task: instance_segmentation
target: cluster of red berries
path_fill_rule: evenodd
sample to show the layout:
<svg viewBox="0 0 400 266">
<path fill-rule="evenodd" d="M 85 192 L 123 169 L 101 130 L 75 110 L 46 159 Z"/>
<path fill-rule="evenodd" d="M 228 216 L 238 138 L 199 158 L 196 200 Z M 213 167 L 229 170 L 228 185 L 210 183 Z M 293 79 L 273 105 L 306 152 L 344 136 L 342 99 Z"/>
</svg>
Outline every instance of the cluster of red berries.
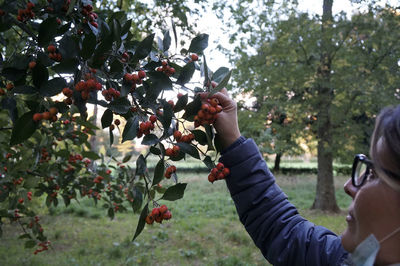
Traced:
<svg viewBox="0 0 400 266">
<path fill-rule="evenodd" d="M 64 170 L 65 173 L 73 172 L 75 169 L 72 165 L 68 164 L 68 167 L 65 169 Z"/>
<path fill-rule="evenodd" d="M 119 126 L 121 122 L 120 121 L 119 119 L 115 119 L 114 122 L 115 123 L 110 125 L 110 129 L 112 132 L 115 128 L 115 126 Z"/>
<path fill-rule="evenodd" d="M 102 91 L 102 95 L 104 96 L 107 101 L 111 101 L 114 98 L 115 99 L 120 97 L 120 92 L 117 90 L 113 88 L 108 88 L 110 89 L 104 90 Z"/>
<path fill-rule="evenodd" d="M 127 188 L 125 188 L 123 194 L 124 192 L 124 194 L 128 200 L 128 201 L 133 202 L 134 200 L 129 194 L 129 189 Z M 121 190 L 122 189 L 122 185 L 120 185 Z"/>
<path fill-rule="evenodd" d="M 38 121 L 44 120 L 53 121 L 53 122 L 57 121 L 57 117 L 58 109 L 55 107 L 51 107 L 48 111 L 41 113 L 35 113 L 33 116 L 33 120 L 36 122 L 40 122 Z"/>
<path fill-rule="evenodd" d="M 102 84 L 98 82 L 94 79 L 89 79 L 85 81 L 79 81 L 75 86 L 75 90 L 81 93 L 81 95 L 82 99 L 86 101 L 87 100 L 89 99 L 90 92 L 95 91 L 100 91 L 102 88 Z"/>
<path fill-rule="evenodd" d="M 124 75 L 124 81 L 130 84 L 131 84 L 131 92 L 133 92 L 136 87 L 136 84 L 141 84 L 143 83 L 143 79 L 146 78 L 146 72 L 142 70 L 141 70 L 136 73 L 133 74 L 127 73 Z"/>
<path fill-rule="evenodd" d="M 194 134 L 192 133 L 190 133 L 186 135 L 182 135 L 182 134 L 179 130 L 175 130 L 177 131 L 174 131 L 173 135 L 176 141 L 178 142 L 191 143 L 195 138 Z"/>
<path fill-rule="evenodd" d="M 222 107 L 223 106 L 219 105 L 219 100 L 216 98 L 209 98 L 208 100 L 207 98 L 207 103 L 202 104 L 201 109 L 199 110 L 197 114 L 194 118 L 194 126 L 197 127 L 201 125 L 210 125 L 214 123 L 217 118 L 218 114 L 222 111 Z"/>
<path fill-rule="evenodd" d="M 21 177 L 18 179 L 14 179 L 13 182 L 14 185 L 18 185 L 22 184 L 22 183 L 24 179 Z"/>
<path fill-rule="evenodd" d="M 21 217 L 19 213 L 19 209 L 15 209 L 14 212 L 14 220 L 15 222 L 18 218 L 22 218 Z"/>
<path fill-rule="evenodd" d="M 91 160 L 90 159 L 86 159 L 82 162 L 84 162 L 86 168 L 91 164 Z"/>
<path fill-rule="evenodd" d="M 10 91 L 14 88 L 14 85 L 11 83 L 7 83 L 6 88 L 9 92 Z M 0 88 L 0 96 L 5 95 L 6 93 L 6 91 L 4 89 Z"/>
<path fill-rule="evenodd" d="M 83 6 L 82 11 L 81 9 L 81 14 L 85 16 L 86 17 L 84 21 L 84 23 L 87 23 L 87 19 L 90 23 L 90 24 L 96 28 L 98 28 L 98 23 L 96 21 L 98 17 L 98 16 L 95 12 L 91 12 L 93 11 L 93 9 L 92 5 L 88 4 L 90 5 Z"/>
<path fill-rule="evenodd" d="M 172 166 L 169 166 L 166 170 L 164 176 L 168 179 L 170 179 L 172 175 L 172 174 L 176 172 L 176 168 L 173 164 Z"/>
<path fill-rule="evenodd" d="M 209 182 L 213 183 L 214 181 L 219 180 L 225 179 L 230 173 L 230 171 L 228 168 L 224 167 L 224 164 L 222 163 L 218 163 L 215 168 L 213 168 L 208 176 L 208 178 Z"/>
<path fill-rule="evenodd" d="M 18 11 L 17 20 L 21 22 L 26 22 L 26 21 L 35 17 L 35 13 L 31 10 L 35 7 L 35 4 L 31 2 L 28 2 L 26 8 L 27 9 L 19 9 Z"/>
<path fill-rule="evenodd" d="M 57 48 L 53 45 L 49 45 L 47 48 L 49 58 L 53 59 L 55 61 L 60 62 L 62 60 L 62 56 L 59 52 Z"/>
<path fill-rule="evenodd" d="M 72 104 L 72 100 L 73 92 L 70 88 L 66 87 L 64 89 L 63 87 L 62 93 L 67 97 L 64 101 L 65 104 L 70 105 Z"/>
<path fill-rule="evenodd" d="M 30 202 L 32 199 L 32 192 L 28 191 L 30 192 L 27 192 L 27 197 Z"/>
<path fill-rule="evenodd" d="M 28 225 L 28 228 L 32 228 L 35 222 L 37 224 L 39 222 L 40 218 L 37 216 L 35 216 L 33 221 L 32 219 Z"/>
<path fill-rule="evenodd" d="M 49 244 L 50 246 L 50 241 L 45 241 L 47 242 L 42 242 L 38 243 L 38 246 L 41 248 L 36 249 L 34 252 L 35 256 L 38 252 L 39 253 L 43 251 L 48 250 Z"/>
<path fill-rule="evenodd" d="M 140 123 L 138 132 L 137 133 L 137 138 L 141 138 L 143 135 L 147 135 L 151 133 L 149 132 L 155 128 L 155 125 L 154 125 L 157 120 L 157 118 L 155 115 L 151 115 L 148 121 L 142 122 Z"/>
<path fill-rule="evenodd" d="M 104 181 L 104 177 L 103 177 L 99 175 L 100 176 L 98 176 L 95 178 L 94 178 L 93 182 L 97 184 L 101 183 L 102 181 L 103 179 Z"/>
<path fill-rule="evenodd" d="M 46 148 L 42 148 L 41 151 L 41 157 L 39 162 L 41 163 L 46 162 L 48 162 L 49 161 L 51 157 L 50 157 L 48 152 Z"/>
<path fill-rule="evenodd" d="M 165 73 L 167 76 L 171 76 L 174 75 L 175 71 L 175 69 L 173 67 L 169 66 L 167 61 L 163 61 L 161 62 L 162 66 L 157 68 L 156 71 Z"/>
<path fill-rule="evenodd" d="M 147 224 L 153 224 L 155 220 L 158 223 L 162 223 L 163 220 L 168 220 L 172 218 L 172 214 L 171 213 L 168 209 L 166 205 L 162 205 L 162 206 L 154 208 L 153 209 L 151 213 L 149 213 L 145 220 Z"/>
<path fill-rule="evenodd" d="M 175 157 L 179 154 L 180 150 L 180 147 L 176 145 L 175 144 L 172 148 L 168 148 L 165 150 L 165 154 L 166 156 Z"/>
<path fill-rule="evenodd" d="M 12 156 L 12 154 L 11 153 L 7 153 L 5 157 L 7 159 L 11 158 Z"/>
<path fill-rule="evenodd" d="M 68 162 L 71 163 L 76 163 L 78 161 L 82 161 L 83 159 L 82 155 L 78 154 L 74 155 L 70 154 L 69 157 L 69 158 Z"/>
</svg>

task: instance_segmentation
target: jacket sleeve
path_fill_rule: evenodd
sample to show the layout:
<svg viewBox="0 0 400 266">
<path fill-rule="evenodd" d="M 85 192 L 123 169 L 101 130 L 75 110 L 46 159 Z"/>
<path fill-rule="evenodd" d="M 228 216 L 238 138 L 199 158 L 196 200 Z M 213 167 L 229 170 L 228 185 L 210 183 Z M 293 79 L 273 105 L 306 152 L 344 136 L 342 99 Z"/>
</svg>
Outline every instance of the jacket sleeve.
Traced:
<svg viewBox="0 0 400 266">
<path fill-rule="evenodd" d="M 269 170 L 256 145 L 253 140 L 241 137 L 223 154 L 220 160 L 226 167 L 230 168 L 230 175 L 226 178 L 227 185 L 235 204 L 240 219 L 249 234 L 266 259 L 274 265 L 340 265 L 347 256 L 347 252 L 342 248 L 340 237 L 323 227 L 314 225 L 299 215 L 296 208 L 288 201 L 287 197 L 281 190 L 275 182 L 275 178 Z"/>
</svg>

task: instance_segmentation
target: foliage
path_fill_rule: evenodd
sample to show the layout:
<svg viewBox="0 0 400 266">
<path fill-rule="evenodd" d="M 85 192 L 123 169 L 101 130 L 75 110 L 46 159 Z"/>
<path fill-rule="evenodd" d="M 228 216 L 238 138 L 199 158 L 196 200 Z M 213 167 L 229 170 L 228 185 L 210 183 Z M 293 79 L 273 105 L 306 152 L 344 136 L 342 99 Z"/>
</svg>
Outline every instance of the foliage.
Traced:
<svg viewBox="0 0 400 266">
<path fill-rule="evenodd" d="M 158 200 L 176 200 L 183 197 L 186 183 L 180 183 L 176 174 L 169 184 L 163 188 L 159 183 L 163 180 L 165 168 L 189 156 L 202 160 L 211 170 L 217 157 L 215 135 L 211 125 L 203 125 L 195 129 L 192 122 L 201 105 L 200 98 L 194 92 L 210 91 L 213 77 L 204 60 L 201 65 L 191 59 L 194 52 L 201 55 L 208 44 L 208 34 L 199 34 L 192 39 L 188 48 L 177 54 L 170 52 L 172 40 L 170 31 L 166 31 L 155 45 L 156 34 L 152 33 L 139 39 L 135 28 L 131 29 L 132 20 L 125 13 L 105 9 L 95 14 L 91 0 L 56 0 L 27 2 L 21 0 L 0 2 L 0 40 L 2 44 L 0 62 L 0 98 L 2 108 L 0 112 L 0 167 L 0 236 L 3 220 L 7 219 L 20 225 L 24 233 L 19 238 L 26 239 L 25 248 L 36 247 L 35 253 L 47 250 L 49 243 L 31 202 L 32 198 L 44 198 L 48 207 L 57 206 L 60 200 L 67 206 L 73 201 L 88 197 L 106 209 L 109 217 L 113 218 L 116 212 L 127 211 L 129 207 L 135 212 L 141 213 L 134 239 L 141 233 L 150 206 L 158 207 Z M 94 151 L 90 139 L 99 128 L 94 117 L 89 118 L 91 105 L 99 105 L 107 109 L 101 116 L 101 127 L 109 131 L 110 147 L 115 142 L 113 131 L 117 126 L 122 134 L 122 142 L 136 140 L 149 147 L 147 154 L 139 155 L 134 168 L 129 164 L 132 154 L 126 154 L 122 161 Z M 206 74 L 196 88 L 188 84 L 196 70 Z M 158 166 L 153 176 L 148 173 L 147 160 L 150 156 L 158 159 Z M 177 130 L 194 137 L 186 142 L 178 142 L 172 135 Z M 230 72 L 224 70 L 216 71 L 224 77 L 229 77 Z M 176 153 L 167 155 L 166 150 L 173 148 Z M 122 127 L 120 119 L 127 121 Z"/>
<path fill-rule="evenodd" d="M 396 10 L 389 6 L 368 5 L 366 11 L 360 11 L 352 16 L 342 13 L 330 18 L 326 9 L 323 16 L 301 13 L 296 8 L 296 1 L 287 1 L 283 6 L 281 2 L 271 1 L 260 3 L 239 0 L 233 3 L 221 2 L 231 9 L 233 20 L 238 25 L 232 32 L 232 41 L 236 47 L 231 58 L 236 65 L 233 77 L 238 86 L 249 96 L 253 96 L 256 100 L 249 110 L 251 116 L 245 123 L 258 124 L 261 144 L 266 138 L 276 144 L 270 153 L 295 152 L 298 148 L 298 139 L 304 139 L 311 143 L 318 142 L 318 153 L 322 159 L 319 167 L 322 183 L 332 171 L 332 159 L 336 159 L 345 162 L 350 162 L 355 153 L 368 153 L 369 140 L 376 114 L 385 106 L 399 103 L 399 76 L 398 59 L 400 55 L 399 31 L 393 30 L 399 27 L 400 19 Z M 331 189 L 331 182 L 323 183 Z"/>
</svg>

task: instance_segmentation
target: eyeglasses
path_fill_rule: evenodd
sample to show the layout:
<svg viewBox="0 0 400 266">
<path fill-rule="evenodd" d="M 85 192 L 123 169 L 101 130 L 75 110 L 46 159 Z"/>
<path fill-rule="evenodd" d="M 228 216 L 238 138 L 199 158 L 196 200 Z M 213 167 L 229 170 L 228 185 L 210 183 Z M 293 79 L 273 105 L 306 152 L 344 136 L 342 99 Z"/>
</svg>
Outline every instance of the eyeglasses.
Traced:
<svg viewBox="0 0 400 266">
<path fill-rule="evenodd" d="M 351 174 L 352 180 L 352 185 L 355 187 L 361 187 L 365 182 L 370 173 L 373 168 L 373 164 L 371 160 L 368 159 L 365 155 L 361 154 L 356 154 L 354 160 L 352 170 L 352 176 Z"/>
</svg>

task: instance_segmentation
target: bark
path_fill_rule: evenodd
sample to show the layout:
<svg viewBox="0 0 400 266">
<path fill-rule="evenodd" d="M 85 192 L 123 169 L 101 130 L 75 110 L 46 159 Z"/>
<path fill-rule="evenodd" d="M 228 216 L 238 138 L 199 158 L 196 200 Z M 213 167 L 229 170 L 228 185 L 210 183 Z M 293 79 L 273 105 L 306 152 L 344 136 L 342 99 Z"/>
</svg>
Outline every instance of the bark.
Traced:
<svg viewBox="0 0 400 266">
<path fill-rule="evenodd" d="M 320 62 L 317 75 L 318 79 L 317 89 L 318 95 L 318 104 L 317 129 L 318 151 L 318 169 L 316 195 L 312 208 L 326 211 L 337 212 L 340 210 L 336 202 L 333 175 L 332 133 L 331 114 L 331 110 L 332 102 L 334 97 L 333 90 L 330 83 L 331 71 L 331 62 L 333 50 L 333 45 L 330 37 L 331 35 L 330 30 L 332 27 L 332 8 L 333 0 L 324 0 L 323 5 L 323 11 L 321 31 L 322 31 Z"/>
<path fill-rule="evenodd" d="M 282 155 L 281 153 L 277 153 L 275 159 L 274 166 L 273 170 L 275 171 L 273 172 L 278 172 L 280 169 L 280 164 Z"/>
</svg>

